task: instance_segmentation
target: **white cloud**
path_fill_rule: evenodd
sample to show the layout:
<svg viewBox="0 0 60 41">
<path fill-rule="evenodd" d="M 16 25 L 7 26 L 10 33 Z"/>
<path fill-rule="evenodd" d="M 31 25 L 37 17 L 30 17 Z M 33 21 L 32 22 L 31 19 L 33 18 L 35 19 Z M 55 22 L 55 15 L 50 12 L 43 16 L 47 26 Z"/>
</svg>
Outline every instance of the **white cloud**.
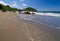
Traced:
<svg viewBox="0 0 60 41">
<path fill-rule="evenodd" d="M 26 0 L 20 0 L 21 2 Z"/>
<path fill-rule="evenodd" d="M 20 2 L 26 2 L 24 1 L 29 2 L 30 2 L 30 0 L 20 0 Z"/>
<path fill-rule="evenodd" d="M 18 5 L 15 3 L 10 6 L 15 7 Z"/>
<path fill-rule="evenodd" d="M 18 6 L 16 2 L 14 2 L 9 6 L 13 7 L 17 7 Z"/>
<path fill-rule="evenodd" d="M 7 5 L 9 5 L 3 1 L 0 1 L 0 4 Z"/>
<path fill-rule="evenodd" d="M 24 6 L 24 7 L 28 5 L 24 3 L 21 5 Z"/>
<path fill-rule="evenodd" d="M 2 4 L 6 6 L 7 5 L 9 5 L 11 7 L 17 7 L 18 6 L 16 2 L 14 0 L 13 2 L 9 4 L 4 2 L 5 1 L 0 1 L 0 4 Z"/>
</svg>

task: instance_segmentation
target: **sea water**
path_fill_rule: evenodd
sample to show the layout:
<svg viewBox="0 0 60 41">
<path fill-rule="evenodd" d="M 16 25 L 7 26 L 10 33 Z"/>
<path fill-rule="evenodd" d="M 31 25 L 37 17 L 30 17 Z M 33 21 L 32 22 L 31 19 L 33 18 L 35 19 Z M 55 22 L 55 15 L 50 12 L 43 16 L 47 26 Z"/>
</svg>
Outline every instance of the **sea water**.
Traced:
<svg viewBox="0 0 60 41">
<path fill-rule="evenodd" d="M 58 27 L 59 30 L 60 28 L 60 13 L 42 13 L 38 12 L 38 14 L 36 11 L 35 15 L 30 15 L 22 14 L 18 15 L 21 16 L 19 17 L 25 20 L 28 20 L 33 21 L 38 23 L 42 22 L 43 23 L 57 27 Z"/>
</svg>

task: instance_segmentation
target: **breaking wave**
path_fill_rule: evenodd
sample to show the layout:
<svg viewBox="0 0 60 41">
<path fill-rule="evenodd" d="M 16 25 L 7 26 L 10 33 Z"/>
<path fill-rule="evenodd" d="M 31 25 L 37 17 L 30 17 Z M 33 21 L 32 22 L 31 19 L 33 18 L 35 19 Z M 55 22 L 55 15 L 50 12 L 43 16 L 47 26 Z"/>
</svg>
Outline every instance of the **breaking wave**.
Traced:
<svg viewBox="0 0 60 41">
<path fill-rule="evenodd" d="M 42 15 L 53 16 L 60 17 L 60 13 L 34 13 L 38 15 Z"/>
</svg>

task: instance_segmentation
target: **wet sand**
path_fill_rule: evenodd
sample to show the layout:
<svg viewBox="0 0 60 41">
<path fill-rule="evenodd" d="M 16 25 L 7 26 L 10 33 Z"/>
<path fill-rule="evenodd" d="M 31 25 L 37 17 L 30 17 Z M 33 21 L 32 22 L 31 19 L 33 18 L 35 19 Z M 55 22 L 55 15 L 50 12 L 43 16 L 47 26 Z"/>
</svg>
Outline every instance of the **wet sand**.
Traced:
<svg viewBox="0 0 60 41">
<path fill-rule="evenodd" d="M 20 15 L 15 13 L 11 12 L 13 13 L 9 12 L 5 12 L 5 13 L 0 12 L 0 41 L 60 41 L 60 30 L 56 29 L 55 28 L 48 25 L 46 25 L 38 23 L 31 21 L 20 19 L 18 15 Z"/>
<path fill-rule="evenodd" d="M 23 21 L 23 24 L 27 27 L 24 27 L 25 29 L 26 36 L 27 34 L 29 38 L 31 37 L 33 41 L 60 41 L 60 29 L 55 29 L 57 28 L 50 26 L 52 25 L 41 24 L 43 23 L 39 24 L 41 23 L 36 23 L 36 22 L 29 20 L 31 21 L 27 20 L 19 19 Z"/>
</svg>

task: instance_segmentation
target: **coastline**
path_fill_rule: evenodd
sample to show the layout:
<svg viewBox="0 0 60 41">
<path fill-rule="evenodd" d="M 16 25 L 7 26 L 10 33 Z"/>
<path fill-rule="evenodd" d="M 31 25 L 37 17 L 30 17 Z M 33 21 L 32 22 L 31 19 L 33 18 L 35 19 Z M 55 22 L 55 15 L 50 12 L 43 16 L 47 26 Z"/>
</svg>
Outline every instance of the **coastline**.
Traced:
<svg viewBox="0 0 60 41">
<path fill-rule="evenodd" d="M 25 26 L 25 30 L 26 34 L 30 36 L 31 34 L 31 38 L 32 37 L 34 41 L 43 41 L 41 40 L 46 41 L 51 41 L 49 40 L 54 41 L 60 41 L 60 39 L 58 39 L 60 36 L 60 32 L 59 34 L 60 31 L 60 30 L 59 30 L 48 25 L 40 24 L 42 23 L 37 23 L 33 21 L 28 20 L 24 20 L 20 18 L 20 20 L 21 20 L 24 25 L 25 23 L 26 28 Z M 26 29 L 27 29 L 27 30 L 26 31 Z M 30 34 L 29 35 L 29 33 L 30 33 Z"/>
<path fill-rule="evenodd" d="M 1 37 L 0 41 L 60 41 L 59 37 L 60 39 L 60 32 L 59 34 L 60 30 L 55 29 L 47 25 L 41 24 L 42 23 L 37 23 L 32 21 L 24 20 L 19 17 L 19 14 L 13 13 L 9 12 L 11 13 L 7 12 L 9 13 L 6 12 L 5 13 L 1 13 L 0 16 L 1 16 L 0 19 L 0 31 L 1 29 L 0 36 Z"/>
<path fill-rule="evenodd" d="M 43 15 L 36 15 L 38 14 L 32 15 L 20 14 L 19 13 L 20 18 L 21 18 L 27 21 L 28 20 L 35 21 L 33 22 L 40 23 L 51 26 L 57 29 L 60 29 L 60 25 L 59 27 L 60 22 L 59 24 L 60 17 L 53 16 Z"/>
</svg>

